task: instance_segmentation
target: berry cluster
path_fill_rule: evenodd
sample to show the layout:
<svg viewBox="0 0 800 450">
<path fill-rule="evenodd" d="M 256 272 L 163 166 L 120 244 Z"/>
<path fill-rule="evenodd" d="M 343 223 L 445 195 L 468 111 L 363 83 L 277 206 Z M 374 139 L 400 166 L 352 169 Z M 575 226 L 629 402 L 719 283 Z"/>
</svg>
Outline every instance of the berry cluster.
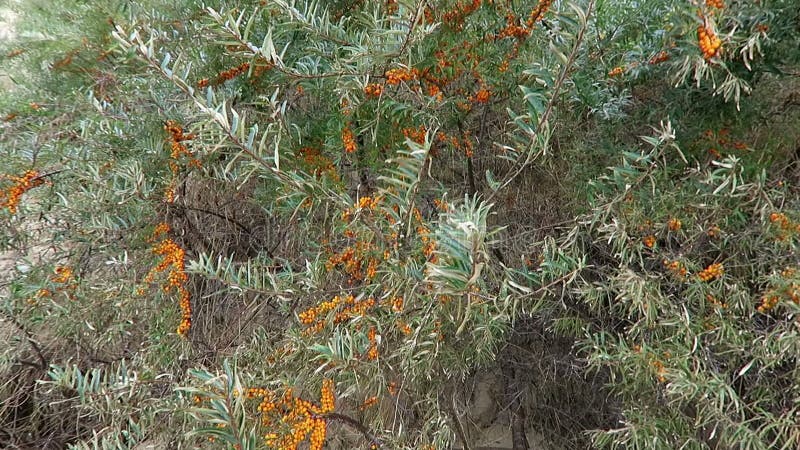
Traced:
<svg viewBox="0 0 800 450">
<path fill-rule="evenodd" d="M 342 213 L 342 220 L 345 222 L 349 222 L 354 214 L 360 210 L 375 210 L 380 204 L 381 200 L 381 196 L 370 197 L 372 196 L 361 196 L 353 207 L 344 209 Z M 355 237 L 355 233 L 348 229 L 345 232 L 345 236 L 352 238 Z"/>
<path fill-rule="evenodd" d="M 544 14 L 548 11 L 552 4 L 554 0 L 539 0 L 537 6 L 531 11 L 527 20 L 526 21 L 526 25 L 531 28 L 544 17 Z"/>
<path fill-rule="evenodd" d="M 699 46 L 705 60 L 709 60 L 718 55 L 721 50 L 721 41 L 710 26 L 706 25 L 700 25 L 697 30 L 697 35 Z"/>
<path fill-rule="evenodd" d="M 434 198 L 436 199 L 433 199 L 434 206 L 440 211 L 445 212 L 449 211 L 451 208 L 450 204 L 445 200 L 443 199 Z"/>
<path fill-rule="evenodd" d="M 403 311 L 404 305 L 404 301 L 403 297 L 395 297 L 391 302 L 392 307 L 392 311 L 396 313 L 400 313 Z"/>
<path fill-rule="evenodd" d="M 477 103 L 484 103 L 484 104 L 488 102 L 491 95 L 491 91 L 487 90 L 488 89 L 482 87 L 478 92 L 476 92 L 474 96 L 467 97 L 471 100 Z"/>
<path fill-rule="evenodd" d="M 728 129 L 724 128 L 717 131 L 709 129 L 705 130 L 702 134 L 702 139 L 706 141 L 710 147 L 708 148 L 708 152 L 714 159 L 720 159 L 724 156 L 720 149 L 725 150 L 727 155 L 732 150 L 743 151 L 748 149 L 749 147 L 747 143 L 737 140 L 731 140 L 729 135 L 730 133 Z"/>
<path fill-rule="evenodd" d="M 361 196 L 358 201 L 358 208 L 363 209 L 375 209 L 380 203 L 380 197 Z"/>
<path fill-rule="evenodd" d="M 246 391 L 246 397 L 252 399 L 261 399 L 257 409 L 261 415 L 261 425 L 278 431 L 264 434 L 265 443 L 271 448 L 282 450 L 297 450 L 302 442 L 308 440 L 310 450 L 321 450 L 325 442 L 327 431 L 327 422 L 325 415 L 334 411 L 335 405 L 335 399 L 332 380 L 325 379 L 322 385 L 319 405 L 295 396 L 291 388 L 287 389 L 280 398 L 270 391 L 263 388 L 251 388 Z"/>
<path fill-rule="evenodd" d="M 353 133 L 348 124 L 343 128 L 342 133 L 342 140 L 344 149 L 346 153 L 354 153 L 357 149 L 357 144 Z"/>
<path fill-rule="evenodd" d="M 198 80 L 196 84 L 198 88 L 204 88 L 210 85 L 216 86 L 233 79 L 241 75 L 249 70 L 251 66 L 248 61 L 237 66 L 218 73 L 216 77 L 212 80 L 205 78 Z M 257 65 L 256 66 L 253 74 L 254 78 L 273 66 L 269 64 L 265 66 Z"/>
<path fill-rule="evenodd" d="M 216 84 L 221 84 L 226 81 L 233 79 L 248 71 L 250 67 L 250 63 L 246 62 L 237 66 L 219 73 L 216 80 Z"/>
<path fill-rule="evenodd" d="M 621 66 L 617 66 L 608 72 L 608 76 L 614 78 L 612 77 L 617 77 L 623 74 L 625 69 L 625 68 Z"/>
<path fill-rule="evenodd" d="M 73 50 L 68 52 L 64 57 L 55 62 L 50 66 L 50 70 L 53 71 L 64 68 L 64 67 L 69 66 L 72 62 L 74 57 L 78 52 L 78 50 Z"/>
<path fill-rule="evenodd" d="M 680 261 L 676 260 L 669 261 L 665 259 L 663 262 L 664 267 L 671 273 L 676 277 L 680 279 L 684 279 L 688 273 L 686 268 Z"/>
<path fill-rule="evenodd" d="M 376 274 L 378 261 L 373 256 L 374 245 L 368 242 L 359 241 L 352 245 L 348 246 L 330 256 L 326 264 L 326 270 L 331 271 L 337 268 L 342 269 L 349 277 L 349 283 L 352 284 L 366 279 L 370 279 Z"/>
<path fill-rule="evenodd" d="M 444 13 L 441 20 L 447 26 L 453 30 L 459 31 L 463 29 L 465 19 L 477 10 L 481 6 L 482 0 L 470 0 L 472 1 L 457 2 L 452 9 Z M 426 11 L 426 18 L 429 22 L 433 22 L 434 18 L 428 16 L 433 16 L 432 11 Z"/>
<path fill-rule="evenodd" d="M 649 65 L 654 65 L 659 64 L 668 60 L 669 60 L 670 56 L 668 52 L 662 50 L 651 58 L 649 61 Z"/>
<path fill-rule="evenodd" d="M 498 72 L 503 73 L 507 71 L 511 60 L 515 59 L 519 54 L 520 48 L 524 41 L 529 37 L 537 22 L 541 21 L 546 13 L 551 7 L 553 0 L 540 0 L 537 4 L 530 12 L 523 26 L 517 24 L 517 17 L 512 13 L 506 14 L 506 27 L 495 36 L 496 39 L 501 39 L 507 37 L 513 37 L 515 41 L 510 51 L 508 51 L 498 66 Z"/>
<path fill-rule="evenodd" d="M 55 268 L 55 276 L 51 278 L 53 282 L 61 284 L 66 284 L 73 276 L 73 272 L 71 268 L 67 266 L 59 266 Z"/>
<path fill-rule="evenodd" d="M 28 170 L 21 177 L 13 176 L 5 176 L 5 178 L 12 180 L 14 184 L 6 191 L 0 191 L 0 208 L 6 208 L 12 215 L 16 214 L 22 195 L 31 189 L 44 183 L 43 179 L 37 170 Z"/>
<path fill-rule="evenodd" d="M 386 71 L 385 75 L 387 79 L 386 83 L 390 85 L 397 85 L 401 83 L 417 79 L 419 76 L 419 71 L 416 69 L 397 68 Z"/>
<path fill-rule="evenodd" d="M 518 24 L 517 17 L 512 13 L 510 12 L 506 14 L 506 27 L 496 34 L 496 39 L 502 39 L 507 37 L 511 37 L 522 40 L 528 37 L 530 33 L 530 29 L 524 26 Z"/>
<path fill-rule="evenodd" d="M 415 128 L 408 127 L 403 129 L 402 132 L 405 138 L 409 139 L 414 142 L 421 145 L 425 143 L 427 133 L 427 129 L 423 124 L 421 127 Z"/>
<path fill-rule="evenodd" d="M 377 334 L 375 327 L 373 325 L 368 331 L 367 335 L 370 345 L 367 351 L 367 358 L 370 360 L 376 360 L 378 357 L 379 351 L 378 353 Z"/>
<path fill-rule="evenodd" d="M 51 281 L 57 285 L 52 288 L 54 289 L 41 288 L 32 297 L 27 299 L 27 303 L 32 305 L 36 304 L 38 300 L 45 298 L 51 298 L 57 292 L 62 292 L 71 300 L 75 299 L 74 291 L 78 288 L 78 283 L 74 276 L 73 271 L 69 266 L 57 266 L 54 270 L 55 275 L 51 277 Z"/>
<path fill-rule="evenodd" d="M 720 263 L 713 263 L 701 271 L 698 275 L 699 279 L 704 282 L 708 282 L 713 280 L 722 276 L 724 272 L 724 266 Z"/>
<path fill-rule="evenodd" d="M 157 273 L 167 272 L 167 281 L 161 286 L 164 292 L 176 291 L 179 296 L 179 304 L 182 314 L 182 319 L 176 331 L 180 336 L 185 336 L 191 328 L 192 310 L 190 299 L 191 295 L 186 286 L 188 279 L 185 267 L 185 250 L 170 238 L 165 238 L 155 245 L 152 251 L 163 258 L 144 278 L 144 282 L 149 283 L 153 282 Z M 162 223 L 157 226 L 151 239 L 155 241 L 163 234 L 170 231 L 170 227 L 166 223 Z"/>
<path fill-rule="evenodd" d="M 797 282 L 795 277 L 797 270 L 793 267 L 789 267 L 781 271 L 777 285 L 768 291 L 761 299 L 761 303 L 757 309 L 760 312 L 765 314 L 772 310 L 782 299 L 789 300 L 796 305 L 800 305 L 800 283 Z"/>
<path fill-rule="evenodd" d="M 682 223 L 679 219 L 675 218 L 670 218 L 667 223 L 668 230 L 674 232 L 679 231 L 682 227 Z"/>
<path fill-rule="evenodd" d="M 777 304 L 780 298 L 777 294 L 771 293 L 762 297 L 761 304 L 757 307 L 757 311 L 763 314 L 765 314 L 772 310 Z"/>
<path fill-rule="evenodd" d="M 656 359 L 650 363 L 656 371 L 656 377 L 659 382 L 664 383 L 666 380 L 665 373 L 666 375 L 666 370 L 664 365 L 662 361 Z"/>
<path fill-rule="evenodd" d="M 172 120 L 168 120 L 165 124 L 164 128 L 169 134 L 168 140 L 170 144 L 170 159 L 169 166 L 172 177 L 165 191 L 165 202 L 172 203 L 175 201 L 175 191 L 177 183 L 181 157 L 188 157 L 187 166 L 199 168 L 201 163 L 188 148 L 184 142 L 196 138 L 196 134 L 193 133 L 185 134 L 181 125 Z"/>
<path fill-rule="evenodd" d="M 464 152 L 465 156 L 470 157 L 474 156 L 474 143 L 470 135 L 469 131 L 464 131 L 461 139 L 455 135 L 448 135 L 441 131 L 436 134 L 436 141 L 442 144 L 448 144 L 457 150 L 460 150 Z"/>
<path fill-rule="evenodd" d="M 778 233 L 777 240 L 782 241 L 786 241 L 796 233 L 800 233 L 800 224 L 790 219 L 786 214 L 774 212 L 770 214 L 769 221 L 778 228 Z"/>
<path fill-rule="evenodd" d="M 372 83 L 365 86 L 364 92 L 367 97 L 378 97 L 382 94 L 383 90 L 383 85 L 376 83 Z"/>
<path fill-rule="evenodd" d="M 193 153 L 182 143 L 196 138 L 196 134 L 193 133 L 185 134 L 182 126 L 175 121 L 169 119 L 165 124 L 164 128 L 170 135 L 168 139 L 170 141 L 171 157 L 175 160 L 179 159 L 183 154 L 193 159 Z"/>
<path fill-rule="evenodd" d="M 323 381 L 321 390 L 320 401 L 321 405 L 320 412 L 323 413 L 328 413 L 333 411 L 335 407 L 335 396 L 333 386 L 333 380 L 327 379 Z"/>
<path fill-rule="evenodd" d="M 411 334 L 413 330 L 412 329 L 408 324 L 401 320 L 398 320 L 396 323 L 398 330 L 405 335 L 409 335 Z"/>
<path fill-rule="evenodd" d="M 426 227 L 420 224 L 416 230 L 419 237 L 423 245 L 422 251 L 428 262 L 434 263 L 434 264 L 438 262 L 438 256 L 436 253 L 436 243 L 434 239 L 433 240 L 430 234 L 430 230 Z"/>
<path fill-rule="evenodd" d="M 441 102 L 444 98 L 444 94 L 442 93 L 441 88 L 437 85 L 430 82 L 427 86 L 426 91 L 427 95 L 435 98 L 437 102 Z"/>
<path fill-rule="evenodd" d="M 350 295 L 345 297 L 339 296 L 335 296 L 330 300 L 321 302 L 317 305 L 300 312 L 298 315 L 300 322 L 308 327 L 305 331 L 306 334 L 318 333 L 324 329 L 327 314 L 331 312 L 335 312 L 333 322 L 337 324 L 345 322 L 353 318 L 365 316 L 369 310 L 375 307 L 376 303 L 375 299 L 371 297 L 364 300 L 358 300 L 354 296 Z"/>
<path fill-rule="evenodd" d="M 714 296 L 710 294 L 706 294 L 705 297 L 707 301 L 716 307 L 718 307 L 723 309 L 727 309 L 728 307 L 727 303 L 723 301 L 721 301 Z"/>
<path fill-rule="evenodd" d="M 363 411 L 377 404 L 378 400 L 378 396 L 372 396 L 368 398 L 359 406 L 359 410 Z"/>
</svg>

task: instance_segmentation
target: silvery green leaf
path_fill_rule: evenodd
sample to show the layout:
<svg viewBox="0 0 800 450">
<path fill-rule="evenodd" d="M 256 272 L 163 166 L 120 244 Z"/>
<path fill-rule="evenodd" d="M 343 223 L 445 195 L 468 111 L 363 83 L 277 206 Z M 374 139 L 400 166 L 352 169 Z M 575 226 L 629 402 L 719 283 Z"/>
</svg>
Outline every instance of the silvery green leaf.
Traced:
<svg viewBox="0 0 800 450">
<path fill-rule="evenodd" d="M 250 128 L 250 131 L 246 141 L 246 147 L 248 148 L 252 148 L 253 146 L 254 139 L 258 132 L 258 126 L 259 125 L 255 124 Z"/>
<path fill-rule="evenodd" d="M 240 117 L 236 110 L 232 108 L 231 109 L 232 118 L 230 130 L 231 134 L 235 135 L 238 129 L 240 121 Z"/>
<path fill-rule="evenodd" d="M 168 52 L 166 52 L 163 59 L 162 60 L 161 65 L 161 69 L 166 71 L 171 60 L 171 54 Z"/>
<path fill-rule="evenodd" d="M 568 64 L 568 58 L 560 49 L 559 50 L 551 40 L 548 45 L 551 52 L 557 56 L 560 61 L 564 64 Z"/>
<path fill-rule="evenodd" d="M 486 177 L 487 183 L 489 187 L 492 191 L 494 191 L 498 189 L 500 185 L 500 182 L 496 180 L 489 169 L 487 169 L 486 172 Z"/>
</svg>

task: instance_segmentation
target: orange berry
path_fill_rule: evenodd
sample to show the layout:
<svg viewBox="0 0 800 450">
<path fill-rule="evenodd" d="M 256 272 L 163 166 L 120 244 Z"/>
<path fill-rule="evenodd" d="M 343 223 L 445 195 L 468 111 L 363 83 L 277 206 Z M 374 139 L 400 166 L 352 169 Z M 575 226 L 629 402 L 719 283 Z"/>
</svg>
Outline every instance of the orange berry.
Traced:
<svg viewBox="0 0 800 450">
<path fill-rule="evenodd" d="M 608 76 L 611 77 L 616 77 L 621 75 L 625 71 L 624 67 L 620 66 L 613 68 L 612 70 L 608 72 Z"/>
<path fill-rule="evenodd" d="M 357 144 L 354 135 L 352 131 L 349 127 L 349 125 L 346 125 L 342 132 L 342 139 L 345 152 L 350 153 L 354 153 L 357 149 Z"/>
<path fill-rule="evenodd" d="M 371 84 L 369 84 L 365 86 L 364 90 L 365 94 L 369 97 L 379 97 L 382 93 L 383 88 L 382 85 L 375 83 Z"/>
</svg>

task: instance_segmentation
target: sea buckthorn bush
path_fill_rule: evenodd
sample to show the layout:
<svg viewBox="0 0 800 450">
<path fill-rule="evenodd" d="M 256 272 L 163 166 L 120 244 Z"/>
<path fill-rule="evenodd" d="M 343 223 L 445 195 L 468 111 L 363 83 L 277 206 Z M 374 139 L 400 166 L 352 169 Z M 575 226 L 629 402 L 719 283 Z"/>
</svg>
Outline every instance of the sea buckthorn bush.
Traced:
<svg viewBox="0 0 800 450">
<path fill-rule="evenodd" d="M 564 248 L 573 248 L 574 255 L 603 254 L 609 263 L 583 269 L 573 285 L 575 292 L 566 304 L 576 331 L 593 330 L 580 342 L 591 367 L 609 371 L 611 389 L 619 396 L 623 419 L 615 426 L 593 431 L 593 443 L 599 447 L 670 448 L 686 446 L 701 448 L 740 446 L 744 448 L 771 448 L 777 443 L 791 447 L 798 442 L 793 425 L 797 416 L 785 387 L 794 386 L 797 374 L 788 349 L 797 343 L 793 245 L 783 232 L 786 213 L 773 211 L 776 203 L 793 212 L 796 207 L 790 188 L 759 173 L 746 174 L 747 161 L 732 157 L 681 173 L 663 158 L 681 160 L 672 129 L 666 124 L 649 150 L 624 156 L 625 168 L 597 181 L 601 186 L 594 207 L 564 241 Z M 653 245 L 642 244 L 640 234 L 652 231 Z M 655 179 L 667 180 L 680 179 L 679 185 L 661 181 L 653 191 Z M 612 314 L 616 321 L 604 321 L 604 314 Z M 676 234 L 676 220 L 681 220 L 681 232 Z"/>
<path fill-rule="evenodd" d="M 12 4 L 15 36 L 0 45 L 0 130 L 0 269 L 2 297 L 0 369 L 0 448 L 446 449 L 451 448 L 796 448 L 798 443 L 797 363 L 800 286 L 796 256 L 800 233 L 796 144 L 800 136 L 800 15 L 794 2 L 651 0 L 646 2 L 458 0 L 412 1 L 61 1 Z"/>
</svg>

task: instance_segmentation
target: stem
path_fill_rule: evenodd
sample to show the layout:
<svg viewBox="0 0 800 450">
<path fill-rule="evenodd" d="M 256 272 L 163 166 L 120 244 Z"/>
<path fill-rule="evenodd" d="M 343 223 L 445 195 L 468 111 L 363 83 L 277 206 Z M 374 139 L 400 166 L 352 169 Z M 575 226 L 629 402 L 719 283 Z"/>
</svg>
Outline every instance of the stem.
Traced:
<svg viewBox="0 0 800 450">
<path fill-rule="evenodd" d="M 169 206 L 178 207 L 184 209 L 198 212 L 214 216 L 229 222 L 235 225 L 243 231 L 249 235 L 253 232 L 247 227 L 238 221 L 234 219 L 225 216 L 225 215 L 212 211 L 201 208 L 195 207 L 188 205 L 174 203 Z"/>
<path fill-rule="evenodd" d="M 536 127 L 537 133 L 545 125 L 554 108 L 555 103 L 558 98 L 559 94 L 564 83 L 576 58 L 588 26 L 588 18 L 594 8 L 595 0 L 590 0 L 587 8 L 586 17 L 586 21 L 581 27 L 576 38 L 575 43 L 562 71 L 553 88 L 553 94 L 545 109 Z M 510 174 L 488 198 L 486 202 L 490 204 L 500 191 L 506 187 L 521 174 L 524 169 L 533 162 L 536 153 L 531 149 L 527 154 L 525 160 L 519 163 L 519 167 Z M 537 134 L 533 133 L 530 138 L 534 138 Z"/>
<path fill-rule="evenodd" d="M 505 380 L 505 392 L 507 400 L 509 403 L 509 409 L 511 416 L 512 450 L 529 450 L 529 446 L 525 432 L 525 411 L 520 398 L 520 392 L 516 376 L 516 371 L 511 365 L 513 361 L 509 361 L 504 364 L 502 369 Z"/>
<path fill-rule="evenodd" d="M 2 312 L 14 326 L 24 334 L 28 343 L 34 351 L 39 361 L 38 367 L 43 370 L 48 367 L 48 363 L 39 345 L 34 339 L 32 335 L 17 319 L 7 312 Z M 23 364 L 37 366 L 25 361 L 19 361 Z"/>
<path fill-rule="evenodd" d="M 375 449 L 381 448 L 381 442 L 364 424 L 346 415 L 337 413 L 325 413 L 327 414 L 316 415 L 316 417 L 333 420 L 341 423 L 360 432 L 369 442 L 371 447 Z"/>
<path fill-rule="evenodd" d="M 455 389 L 453 389 L 450 396 L 450 403 L 447 408 L 455 425 L 455 430 L 456 434 L 461 442 L 463 450 L 472 450 L 467 439 L 465 430 L 463 425 L 458 417 L 456 406 L 455 393 Z"/>
</svg>

